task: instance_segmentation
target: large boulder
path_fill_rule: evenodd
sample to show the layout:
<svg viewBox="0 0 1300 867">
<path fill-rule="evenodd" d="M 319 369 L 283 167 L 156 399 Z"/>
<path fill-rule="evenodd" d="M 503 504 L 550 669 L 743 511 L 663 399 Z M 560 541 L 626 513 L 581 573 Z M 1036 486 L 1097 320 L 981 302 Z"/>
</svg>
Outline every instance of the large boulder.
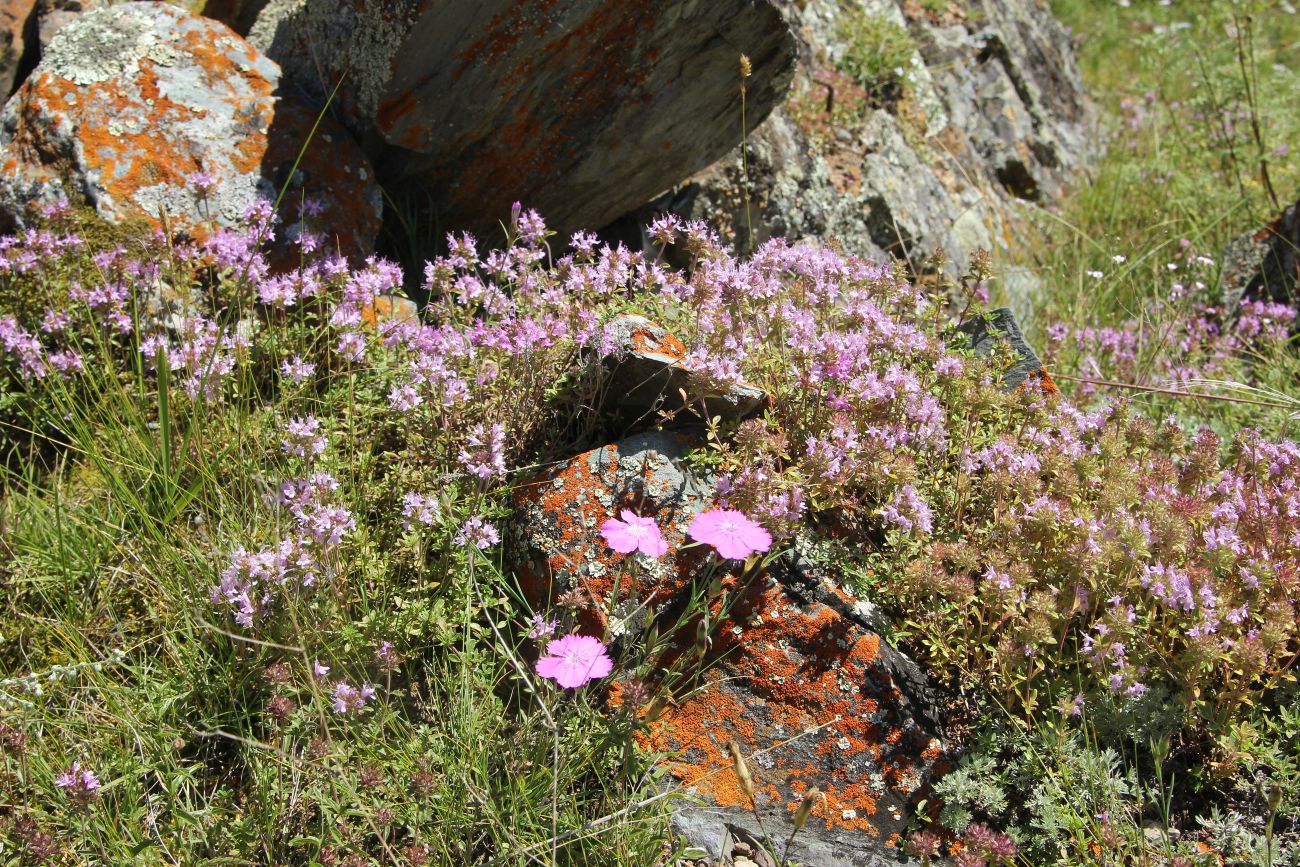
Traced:
<svg viewBox="0 0 1300 867">
<path fill-rule="evenodd" d="M 790 96 L 749 139 L 744 161 L 740 149 L 676 187 L 634 218 L 644 221 L 650 212 L 666 210 L 706 221 L 743 251 L 771 237 L 834 239 L 850 252 L 874 258 L 890 253 L 916 265 L 942 247 L 956 270 L 966 267 L 971 251 L 1005 246 L 1019 218 L 1017 201 L 1052 202 L 1097 152 L 1097 123 L 1075 64 L 1069 35 L 1038 0 L 953 0 L 941 12 L 912 0 L 811 0 L 784 6 L 800 43 L 800 61 Z M 893 68 L 872 68 L 869 61 L 883 54 L 893 57 Z"/>
<path fill-rule="evenodd" d="M 648 726 L 642 745 L 669 756 L 667 768 L 677 784 L 700 800 L 677 807 L 673 828 L 716 858 L 727 855 L 727 842 L 762 837 L 724 746 L 736 740 L 755 778 L 757 806 L 771 843 L 780 850 L 792 830 L 792 814 L 809 788 L 816 785 L 826 796 L 788 854 L 802 863 L 852 867 L 902 860 L 896 845 L 943 752 L 933 693 L 916 665 L 886 644 L 877 632 L 871 606 L 853 598 L 808 558 L 785 552 L 759 575 L 745 576 L 724 567 L 716 571 L 718 593 L 708 602 L 716 628 L 701 662 L 705 672 Z M 522 588 L 534 607 L 547 611 L 564 592 L 579 589 L 590 599 L 581 621 L 593 635 L 607 631 L 634 645 L 652 624 L 666 635 L 682 616 L 685 594 L 703 584 L 708 552 L 699 546 L 682 550 L 691 518 L 714 503 L 713 485 L 685 462 L 686 453 L 704 440 L 698 431 L 645 433 L 574 457 L 519 485 L 515 498 L 518 519 L 509 545 Z M 670 549 L 658 562 L 637 555 L 635 567 L 608 548 L 598 531 L 602 522 L 625 508 L 655 519 Z M 688 654 L 699 633 L 688 624 L 668 657 Z M 617 690 L 611 701 L 620 702 L 628 693 Z"/>
<path fill-rule="evenodd" d="M 369 252 L 380 225 L 380 198 L 371 166 L 346 131 L 326 118 L 311 137 L 318 113 L 279 93 L 280 67 L 224 25 L 163 3 L 141 2 L 88 11 L 66 24 L 47 48 L 38 67 L 7 104 L 0 118 L 0 211 L 10 224 L 25 225 L 42 206 L 61 198 L 93 207 L 100 216 L 115 223 L 139 217 L 200 239 L 215 227 L 234 225 L 258 196 L 272 198 L 287 184 L 293 185 L 280 214 L 292 228 L 301 218 L 304 200 L 308 230 L 338 233 L 326 243 L 354 256 Z M 308 145 L 295 175 L 289 174 L 304 144 Z"/>
<path fill-rule="evenodd" d="M 538 209 L 559 233 L 602 226 L 718 159 L 734 146 L 742 134 L 741 55 L 747 55 L 753 75 L 747 79 L 743 119 L 751 129 L 783 99 L 794 67 L 794 39 L 772 0 L 564 0 L 542 3 L 525 0 L 455 0 L 445 3 L 361 0 L 271 0 L 256 14 L 248 34 L 251 41 L 283 65 L 289 77 L 321 103 L 327 100 L 366 144 L 387 182 L 428 193 L 441 225 L 495 233 L 516 199 Z"/>
</svg>

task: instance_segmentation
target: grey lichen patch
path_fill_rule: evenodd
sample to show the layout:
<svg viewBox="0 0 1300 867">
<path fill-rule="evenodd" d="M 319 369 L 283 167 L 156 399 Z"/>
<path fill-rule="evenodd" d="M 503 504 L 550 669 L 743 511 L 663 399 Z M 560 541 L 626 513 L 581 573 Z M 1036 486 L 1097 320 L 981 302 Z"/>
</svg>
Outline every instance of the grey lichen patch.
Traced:
<svg viewBox="0 0 1300 867">
<path fill-rule="evenodd" d="M 321 97 L 329 96 L 334 82 L 320 79 L 322 69 L 334 74 L 347 70 L 346 88 L 350 93 L 360 117 L 372 119 L 392 77 L 392 61 L 407 37 L 418 3 L 414 0 L 391 0 L 387 2 L 358 2 L 354 0 L 272 0 L 260 14 L 249 34 L 249 41 L 283 66 L 298 83 Z"/>
<path fill-rule="evenodd" d="M 95 10 L 79 17 L 67 25 L 45 51 L 38 70 L 69 80 L 80 86 L 87 86 L 129 74 L 146 57 L 163 65 L 174 63 L 177 55 L 175 49 L 161 39 L 155 27 L 154 17 L 150 10 L 133 5 L 124 5 Z"/>
</svg>

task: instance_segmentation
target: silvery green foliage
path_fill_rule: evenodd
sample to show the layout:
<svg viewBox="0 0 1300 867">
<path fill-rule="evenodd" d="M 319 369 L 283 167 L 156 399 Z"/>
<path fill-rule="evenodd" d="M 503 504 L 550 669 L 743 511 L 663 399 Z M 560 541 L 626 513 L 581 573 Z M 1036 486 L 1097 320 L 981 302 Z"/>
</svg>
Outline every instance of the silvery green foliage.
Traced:
<svg viewBox="0 0 1300 867">
<path fill-rule="evenodd" d="M 1110 696 L 1099 693 L 1096 701 L 1089 703 L 1087 716 L 1099 742 L 1114 744 L 1125 742 L 1143 746 L 1155 740 L 1172 736 L 1183 728 L 1187 714 L 1168 686 L 1158 685 L 1135 697 Z"/>
<path fill-rule="evenodd" d="M 1274 837 L 1271 842 L 1258 816 L 1249 816 L 1233 809 L 1224 814 L 1216 807 L 1211 810 L 1209 817 L 1201 817 L 1198 822 L 1209 835 L 1209 845 L 1220 853 L 1227 863 L 1235 865 L 1251 865 L 1255 867 L 1300 867 L 1300 841 L 1293 835 L 1289 837 Z"/>
<path fill-rule="evenodd" d="M 1005 781 L 993 756 L 981 753 L 966 757 L 959 767 L 934 784 L 934 795 L 942 801 L 940 820 L 944 827 L 960 835 L 978 816 L 996 817 L 1004 813 L 1008 805 L 1005 788 Z"/>
<path fill-rule="evenodd" d="M 1099 750 L 1076 735 L 1071 735 L 1054 744 L 1039 739 L 1042 781 L 1034 789 L 1027 804 L 1030 815 L 1029 825 L 1037 832 L 1018 842 L 1047 856 L 1066 851 L 1071 839 L 1094 839 L 1103 825 L 1109 825 L 1121 832 L 1136 822 L 1138 783 L 1136 771 L 1126 767 L 1119 753 L 1109 748 Z"/>
<path fill-rule="evenodd" d="M 54 665 L 43 671 L 10 677 L 0 680 L 0 709 L 8 711 L 19 707 L 28 708 L 34 707 L 34 702 L 24 696 L 39 698 L 45 694 L 45 684 L 55 683 L 73 680 L 78 674 L 85 670 L 102 671 L 106 665 L 118 665 L 126 659 L 125 653 L 116 649 L 111 651 L 107 659 L 69 664 Z"/>
</svg>

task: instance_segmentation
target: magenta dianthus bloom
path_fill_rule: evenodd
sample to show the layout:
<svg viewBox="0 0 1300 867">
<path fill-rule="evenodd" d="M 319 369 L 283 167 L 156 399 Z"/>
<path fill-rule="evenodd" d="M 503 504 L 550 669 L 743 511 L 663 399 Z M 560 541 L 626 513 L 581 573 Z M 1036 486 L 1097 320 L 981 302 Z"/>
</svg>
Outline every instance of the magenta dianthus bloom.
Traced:
<svg viewBox="0 0 1300 867">
<path fill-rule="evenodd" d="M 712 509 L 695 515 L 687 531 L 691 539 L 713 546 L 721 557 L 732 559 L 746 559 L 750 554 L 765 552 L 770 548 L 772 540 L 768 531 L 741 512 L 733 510 Z"/>
<path fill-rule="evenodd" d="M 571 634 L 551 642 L 547 647 L 547 655 L 540 658 L 535 669 L 539 676 L 556 681 L 562 687 L 571 689 L 581 687 L 591 680 L 607 676 L 612 670 L 612 662 L 603 643 L 594 637 Z"/>
<path fill-rule="evenodd" d="M 627 554 L 638 550 L 653 558 L 660 558 L 668 551 L 668 546 L 653 518 L 641 517 L 628 509 L 622 509 L 620 513 L 621 519 L 611 518 L 601 525 L 600 531 L 610 548 L 619 553 Z"/>
</svg>

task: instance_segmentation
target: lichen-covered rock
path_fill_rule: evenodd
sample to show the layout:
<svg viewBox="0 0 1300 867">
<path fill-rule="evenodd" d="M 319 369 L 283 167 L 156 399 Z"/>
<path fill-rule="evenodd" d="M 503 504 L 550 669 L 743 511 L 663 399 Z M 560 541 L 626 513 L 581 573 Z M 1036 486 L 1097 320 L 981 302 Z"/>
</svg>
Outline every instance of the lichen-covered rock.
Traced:
<svg viewBox="0 0 1300 867">
<path fill-rule="evenodd" d="M 1296 304 L 1300 299 L 1300 202 L 1289 206 L 1272 222 L 1258 231 L 1241 236 L 1230 243 L 1224 253 L 1221 285 L 1227 305 L 1234 309 L 1243 300 Z"/>
<path fill-rule="evenodd" d="M 872 865 L 900 856 L 890 847 L 908 820 L 942 751 L 934 696 L 918 668 L 879 639 L 872 609 L 851 597 L 807 560 L 787 552 L 751 580 L 724 568 L 717 573 L 719 592 L 709 602 L 716 627 L 700 687 L 667 708 L 644 735 L 644 746 L 671 755 L 668 770 L 684 789 L 703 798 L 704 806 L 679 806 L 673 827 L 719 858 L 725 834 L 760 835 L 724 748 L 729 740 L 738 741 L 758 782 L 760 812 L 774 843 L 783 844 L 791 829 L 791 814 L 808 788 L 817 785 L 827 796 L 789 854 L 807 864 Z M 666 636 L 682 616 L 685 591 L 699 584 L 708 554 L 699 546 L 682 551 L 691 518 L 714 502 L 713 486 L 682 462 L 687 450 L 703 441 L 698 431 L 646 433 L 578 456 L 520 485 L 514 498 L 518 517 L 511 546 L 521 586 L 532 605 L 546 611 L 565 590 L 580 589 L 592 600 L 583 622 L 588 631 L 624 636 L 654 623 Z M 654 517 L 670 549 L 658 562 L 638 556 L 634 565 L 608 548 L 598 531 L 601 524 L 624 507 Z M 685 643 L 695 639 L 694 627 L 675 632 Z"/>
<path fill-rule="evenodd" d="M 345 130 L 325 119 L 311 141 L 293 179 L 289 172 L 318 117 L 295 100 L 277 95 L 280 73 L 277 65 L 223 25 L 163 3 L 149 2 L 115 6 L 84 13 L 68 24 L 50 44 L 37 68 L 5 107 L 0 120 L 0 210 L 10 223 L 23 225 L 37 208 L 61 197 L 93 207 L 101 217 L 114 222 L 140 217 L 200 239 L 215 226 L 234 225 L 257 196 L 272 198 L 285 183 L 293 184 L 280 212 L 293 235 L 304 215 L 309 230 L 338 232 L 326 242 L 350 256 L 369 252 L 379 228 L 379 194 L 368 162 Z M 202 194 L 193 178 L 204 175 Z"/>
<path fill-rule="evenodd" d="M 772 0 L 547 0 L 459 0 L 437 4 L 412 0 L 271 0 L 260 12 L 248 35 L 306 90 L 323 101 L 346 71 L 334 104 L 370 149 L 387 179 L 417 185 L 432 196 L 441 224 L 494 233 L 516 199 L 536 208 L 559 233 L 604 225 L 725 154 L 742 135 L 741 53 L 750 59 L 744 121 L 752 128 L 784 97 L 793 67 L 794 41 Z"/>
<path fill-rule="evenodd" d="M 660 562 L 644 563 L 639 584 L 633 591 L 649 613 L 672 600 L 688 582 L 692 567 L 702 562 L 704 553 L 698 547 L 682 553 L 690 520 L 714 501 L 713 486 L 683 466 L 680 459 L 702 439 L 698 431 L 643 433 L 572 458 L 517 486 L 515 500 L 518 516 L 514 543 L 517 574 L 528 600 L 539 609 L 549 608 L 560 595 L 571 589 L 584 590 L 594 601 L 587 620 L 602 630 L 616 601 L 611 598 L 625 557 L 610 550 L 599 533 L 600 524 L 626 507 L 642 515 L 653 515 L 671 550 Z"/>
<path fill-rule="evenodd" d="M 743 383 L 731 383 L 721 387 L 700 388 L 683 362 L 687 350 L 673 335 L 657 324 L 639 315 L 625 314 L 617 317 L 605 326 L 605 336 L 614 349 L 603 361 L 609 372 L 602 409 L 612 412 L 632 424 L 658 421 L 663 413 L 672 418 L 689 409 L 686 419 L 698 422 L 707 417 L 731 421 L 740 420 L 758 412 L 768 397 L 760 388 Z"/>
<path fill-rule="evenodd" d="M 861 867 L 901 861 L 897 843 L 944 749 L 911 690 L 925 681 L 914 665 L 883 642 L 879 635 L 824 604 L 801 600 L 777 579 L 765 575 L 743 593 L 718 633 L 712 653 L 718 662 L 707 671 L 699 688 L 652 723 L 642 745 L 674 756 L 667 769 L 685 791 L 703 798 L 706 806 L 680 806 L 671 820 L 675 829 L 718 858 L 726 832 L 762 837 L 725 745 L 735 739 L 754 779 L 758 810 L 778 852 L 797 862 L 832 867 Z M 807 790 L 816 785 L 826 796 L 787 854 L 781 849 L 792 830 L 792 817 Z"/>
<path fill-rule="evenodd" d="M 784 7 L 800 43 L 800 62 L 790 96 L 749 139 L 747 172 L 739 149 L 654 202 L 646 211 L 668 210 L 708 222 L 741 250 L 751 249 L 772 236 L 833 238 L 852 253 L 877 258 L 890 253 L 916 265 L 942 247 L 956 270 L 966 267 L 971 251 L 1005 245 L 1018 220 L 1016 200 L 1049 201 L 1096 152 L 1095 119 L 1074 62 L 1069 36 L 1043 3 L 1032 0 L 953 0 L 939 13 L 909 0 L 865 0 L 851 5 L 834 0 L 810 0 Z M 892 33 L 901 62 L 892 88 L 870 90 L 845 69 L 855 43 L 883 30 Z"/>
<path fill-rule="evenodd" d="M 21 65 L 30 47 L 29 41 L 33 33 L 34 14 L 37 0 L 0 0 L 0 87 L 1 95 L 7 98 L 17 84 Z"/>
</svg>

